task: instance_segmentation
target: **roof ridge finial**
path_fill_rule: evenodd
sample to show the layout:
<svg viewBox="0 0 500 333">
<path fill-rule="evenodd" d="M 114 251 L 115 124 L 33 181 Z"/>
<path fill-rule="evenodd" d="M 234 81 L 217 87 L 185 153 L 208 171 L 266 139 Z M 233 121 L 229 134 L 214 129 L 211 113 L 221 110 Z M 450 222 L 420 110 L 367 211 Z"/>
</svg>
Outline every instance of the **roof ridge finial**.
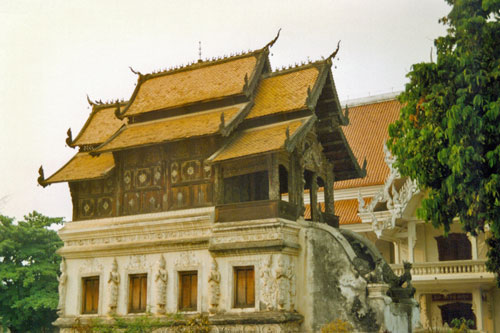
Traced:
<svg viewBox="0 0 500 333">
<path fill-rule="evenodd" d="M 137 75 L 142 76 L 142 73 L 138 71 L 135 71 L 130 65 L 129 68 L 133 73 Z"/>
<path fill-rule="evenodd" d="M 333 60 L 337 54 L 338 53 L 341 40 L 339 40 L 337 44 L 337 48 L 336 49 L 327 59 L 329 59 Z"/>
<path fill-rule="evenodd" d="M 266 44 L 264 48 L 271 48 L 275 43 L 278 39 L 280 35 L 281 28 L 280 27 L 277 33 L 277 34 L 274 39 L 267 44 Z"/>
<path fill-rule="evenodd" d="M 201 41 L 199 41 L 199 47 L 198 52 L 199 50 L 198 55 L 199 55 L 198 62 L 202 62 L 202 54 Z"/>
<path fill-rule="evenodd" d="M 45 187 L 47 186 L 47 182 L 46 184 L 45 180 L 43 166 L 40 166 L 39 171 L 38 169 L 39 176 L 37 180 L 40 186 Z"/>
<path fill-rule="evenodd" d="M 66 142 L 69 147 L 71 147 L 73 139 L 72 141 L 72 132 L 70 127 L 67 132 L 67 135 Z"/>
<path fill-rule="evenodd" d="M 94 106 L 97 104 L 91 100 L 88 94 L 86 95 L 87 99 L 87 100 L 90 106 Z"/>
</svg>

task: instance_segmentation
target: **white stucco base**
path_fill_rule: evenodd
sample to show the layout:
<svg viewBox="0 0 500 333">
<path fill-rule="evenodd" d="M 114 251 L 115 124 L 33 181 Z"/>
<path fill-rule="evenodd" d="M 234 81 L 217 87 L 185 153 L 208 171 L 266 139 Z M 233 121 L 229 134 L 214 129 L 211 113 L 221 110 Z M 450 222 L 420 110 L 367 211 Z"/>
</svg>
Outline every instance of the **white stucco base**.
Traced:
<svg viewBox="0 0 500 333">
<path fill-rule="evenodd" d="M 360 259 L 345 237 L 336 229 L 326 225 L 302 220 L 291 221 L 278 218 L 226 223 L 214 223 L 213 215 L 214 207 L 107 219 L 67 223 L 59 232 L 65 244 L 59 253 L 65 258 L 67 279 L 60 318 L 54 323 L 64 331 L 69 331 L 77 318 L 81 321 L 96 317 L 109 320 L 110 310 L 116 300 L 116 316 L 128 316 L 129 282 L 129 274 L 147 274 L 147 309 L 155 316 L 162 316 L 158 303 L 165 303 L 165 310 L 169 313 L 179 312 L 179 271 L 198 271 L 197 313 L 209 313 L 214 332 L 317 332 L 328 322 L 338 319 L 349 321 L 357 331 L 379 331 L 404 332 L 415 327 L 419 317 L 415 303 L 394 302 L 391 298 L 369 288 L 367 280 L 354 263 Z M 255 305 L 250 308 L 234 308 L 234 267 L 253 266 L 255 277 Z M 99 276 L 99 301 L 97 314 L 88 315 L 82 314 L 82 278 Z M 113 301 L 110 278 L 114 259 L 117 264 L 116 272 L 120 278 L 117 287 L 117 299 Z M 163 256 L 167 273 L 166 294 L 161 293 L 161 279 L 156 279 Z M 218 281 L 209 278 L 214 275 L 219 277 Z M 214 272 L 214 260 L 217 264 Z"/>
</svg>

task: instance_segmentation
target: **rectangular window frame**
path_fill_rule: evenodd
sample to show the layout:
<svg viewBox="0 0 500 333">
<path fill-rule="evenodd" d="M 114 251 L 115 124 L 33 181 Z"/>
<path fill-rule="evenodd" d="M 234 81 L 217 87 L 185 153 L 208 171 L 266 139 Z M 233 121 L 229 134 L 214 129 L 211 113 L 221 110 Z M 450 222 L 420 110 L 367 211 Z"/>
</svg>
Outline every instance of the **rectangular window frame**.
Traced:
<svg viewBox="0 0 500 333">
<path fill-rule="evenodd" d="M 100 281 L 100 276 L 95 276 L 81 277 L 82 287 L 82 295 L 81 310 L 81 314 L 98 314 L 99 307 Z M 92 304 L 89 311 L 86 310 L 87 308 L 88 293 L 90 293 L 91 302 Z M 87 289 L 92 288 L 90 284 L 94 285 L 94 291 Z M 96 287 L 97 291 L 95 291 Z"/>
<path fill-rule="evenodd" d="M 178 271 L 178 310 L 184 312 L 193 312 L 197 311 L 198 301 L 198 270 L 190 270 L 188 271 Z M 189 289 L 185 285 L 189 276 Z M 187 302 L 189 306 L 184 306 Z M 195 295 L 192 294 L 194 289 Z M 184 292 L 185 290 L 190 292 Z M 189 298 L 189 302 L 187 301 Z"/>
<path fill-rule="evenodd" d="M 140 273 L 136 274 L 129 274 L 128 278 L 129 282 L 128 307 L 128 313 L 145 313 L 147 310 L 148 301 L 147 298 L 148 285 L 147 280 L 148 276 L 147 273 Z M 134 286 L 136 279 L 139 284 L 138 291 L 139 289 L 139 295 L 134 297 Z M 135 297 L 138 297 L 138 306 L 135 308 L 134 303 L 136 301 Z"/>
<path fill-rule="evenodd" d="M 233 308 L 240 309 L 255 308 L 256 300 L 255 270 L 255 268 L 252 264 L 251 266 L 233 266 Z M 244 288 L 243 292 L 244 296 L 244 301 L 240 303 L 239 299 L 241 295 L 241 288 Z M 249 280 L 249 275 L 248 275 L 251 271 L 251 280 Z"/>
</svg>

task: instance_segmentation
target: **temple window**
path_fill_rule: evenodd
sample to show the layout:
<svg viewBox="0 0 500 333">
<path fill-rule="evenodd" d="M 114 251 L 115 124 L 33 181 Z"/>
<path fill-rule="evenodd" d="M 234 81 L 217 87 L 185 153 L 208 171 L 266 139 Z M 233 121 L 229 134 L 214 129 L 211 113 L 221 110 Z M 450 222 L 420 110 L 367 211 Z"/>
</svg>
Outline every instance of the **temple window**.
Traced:
<svg viewBox="0 0 500 333">
<path fill-rule="evenodd" d="M 99 292 L 99 276 L 94 276 L 92 277 L 88 277 L 82 278 L 82 289 L 83 287 L 82 294 L 82 314 L 98 314 Z"/>
<path fill-rule="evenodd" d="M 254 266 L 248 266 L 244 267 L 234 267 L 234 308 L 246 308 L 255 306 L 255 294 L 254 271 Z"/>
<path fill-rule="evenodd" d="M 437 242 L 439 258 L 439 261 L 462 260 L 470 260 L 472 257 L 471 244 L 466 234 L 458 233 L 450 233 L 448 237 L 440 236 L 435 238 Z"/>
<path fill-rule="evenodd" d="M 224 179 L 224 202 L 229 203 L 246 202 L 250 201 L 265 200 L 269 200 L 269 188 L 268 171 L 261 171 L 258 172 L 231 177 Z"/>
<path fill-rule="evenodd" d="M 129 276 L 129 301 L 128 312 L 131 313 L 145 312 L 147 303 L 147 274 L 134 274 Z"/>
<path fill-rule="evenodd" d="M 178 307 L 180 311 L 197 311 L 197 271 L 185 271 L 183 272 L 179 272 L 179 300 Z"/>
</svg>

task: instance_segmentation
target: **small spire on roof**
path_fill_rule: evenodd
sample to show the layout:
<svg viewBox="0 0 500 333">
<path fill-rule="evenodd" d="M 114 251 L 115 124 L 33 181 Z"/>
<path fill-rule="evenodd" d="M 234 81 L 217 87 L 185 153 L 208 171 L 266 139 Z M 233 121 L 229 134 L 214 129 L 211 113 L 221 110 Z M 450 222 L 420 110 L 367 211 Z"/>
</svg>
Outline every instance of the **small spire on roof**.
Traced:
<svg viewBox="0 0 500 333">
<path fill-rule="evenodd" d="M 339 50 L 340 42 L 341 42 L 339 39 L 336 50 L 331 54 L 328 58 L 333 60 L 337 54 Z"/>
<path fill-rule="evenodd" d="M 266 44 L 264 48 L 271 48 L 275 43 L 278 39 L 280 34 L 281 28 L 279 28 L 278 32 L 274 39 L 267 44 Z"/>
<path fill-rule="evenodd" d="M 95 106 L 93 105 L 97 104 L 92 101 L 91 100 L 88 95 L 87 93 L 86 98 L 87 96 L 87 100 L 90 106 Z"/>
<path fill-rule="evenodd" d="M 130 65 L 129 68 L 133 73 L 137 75 L 142 76 L 142 73 L 138 71 L 135 71 Z"/>
<path fill-rule="evenodd" d="M 201 41 L 199 41 L 199 49 L 198 56 L 199 54 L 198 62 L 202 62 L 202 52 L 201 45 Z"/>
</svg>

